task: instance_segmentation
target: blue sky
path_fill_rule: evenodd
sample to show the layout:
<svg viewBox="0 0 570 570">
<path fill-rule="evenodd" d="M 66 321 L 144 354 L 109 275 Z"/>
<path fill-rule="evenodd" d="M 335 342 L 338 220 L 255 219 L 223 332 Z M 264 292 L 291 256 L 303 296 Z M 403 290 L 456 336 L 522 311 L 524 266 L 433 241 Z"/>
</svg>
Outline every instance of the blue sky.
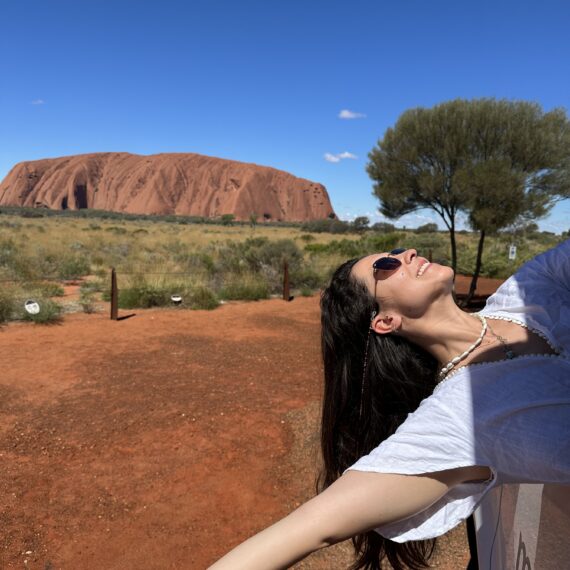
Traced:
<svg viewBox="0 0 570 570">
<path fill-rule="evenodd" d="M 238 0 L 148 1 L 108 0 L 2 2 L 0 10 L 0 179 L 19 161 L 89 152 L 118 151 L 146 154 L 165 152 L 192 152 L 272 166 L 326 185 L 337 214 L 345 220 L 360 214 L 381 220 L 365 168 L 369 151 L 404 110 L 457 98 L 492 97 L 538 101 L 546 110 L 570 106 L 570 5 L 566 0 L 527 1 L 389 0 L 341 2 L 334 0 Z M 540 228 L 557 232 L 570 228 L 570 200 L 559 204 Z M 413 227 L 438 217 L 426 210 L 400 220 L 397 224 Z M 356 118 L 340 118 L 342 110 L 363 115 Z"/>
</svg>

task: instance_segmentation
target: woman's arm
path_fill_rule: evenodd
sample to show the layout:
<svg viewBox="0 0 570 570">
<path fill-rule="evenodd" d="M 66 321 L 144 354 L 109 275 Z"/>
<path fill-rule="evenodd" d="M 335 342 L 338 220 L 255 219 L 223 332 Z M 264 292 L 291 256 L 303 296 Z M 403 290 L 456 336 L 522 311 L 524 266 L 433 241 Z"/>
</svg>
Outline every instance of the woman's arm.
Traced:
<svg viewBox="0 0 570 570">
<path fill-rule="evenodd" d="M 489 467 L 468 467 L 418 475 L 403 475 L 353 471 L 348 471 L 327 489 L 276 523 L 242 543 L 213 565 L 209 570 L 272 570 L 285 569 L 313 552 L 379 526 L 411 516 L 427 508 L 439 499 L 453 486 L 467 480 L 487 478 L 490 474 Z"/>
</svg>

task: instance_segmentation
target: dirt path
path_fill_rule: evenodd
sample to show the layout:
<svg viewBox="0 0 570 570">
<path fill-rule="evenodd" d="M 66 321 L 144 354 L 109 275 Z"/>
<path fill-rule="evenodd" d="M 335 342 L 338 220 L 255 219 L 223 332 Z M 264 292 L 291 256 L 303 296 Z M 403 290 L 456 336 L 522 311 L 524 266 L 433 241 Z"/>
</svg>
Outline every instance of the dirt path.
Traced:
<svg viewBox="0 0 570 570">
<path fill-rule="evenodd" d="M 275 300 L 252 303 L 230 303 L 214 311 L 162 310 L 135 310 L 135 316 L 114 323 L 105 313 L 65 315 L 63 324 L 49 326 L 15 323 L 0 327 L 0 458 L 2 466 L 0 473 L 0 567 L 41 569 L 203 569 L 234 545 L 282 516 L 313 495 L 317 461 L 319 399 L 321 395 L 318 297 L 296 299 L 291 303 Z M 438 568 L 463 568 L 468 558 L 463 526 L 443 537 Z M 351 558 L 347 543 L 318 553 L 296 566 L 300 569 L 346 568 Z"/>
</svg>

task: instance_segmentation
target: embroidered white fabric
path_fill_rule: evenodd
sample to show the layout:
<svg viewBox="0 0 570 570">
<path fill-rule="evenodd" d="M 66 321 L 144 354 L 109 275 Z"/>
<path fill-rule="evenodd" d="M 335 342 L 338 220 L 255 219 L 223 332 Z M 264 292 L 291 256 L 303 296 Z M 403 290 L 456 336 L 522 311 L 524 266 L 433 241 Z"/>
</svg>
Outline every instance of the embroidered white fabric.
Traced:
<svg viewBox="0 0 570 570">
<path fill-rule="evenodd" d="M 570 484 L 570 239 L 555 248 L 538 256 L 527 263 L 489 298 L 481 313 L 488 317 L 516 321 L 543 336 L 559 355 L 528 355 L 509 360 L 476 364 L 460 368 L 439 385 L 388 439 L 347 469 L 386 473 L 419 474 L 475 465 L 490 466 L 493 475 L 487 482 L 460 484 L 427 509 L 408 518 L 376 528 L 378 534 L 397 542 L 432 538 L 445 533 L 471 514 L 490 489 L 503 483 L 549 483 Z"/>
</svg>

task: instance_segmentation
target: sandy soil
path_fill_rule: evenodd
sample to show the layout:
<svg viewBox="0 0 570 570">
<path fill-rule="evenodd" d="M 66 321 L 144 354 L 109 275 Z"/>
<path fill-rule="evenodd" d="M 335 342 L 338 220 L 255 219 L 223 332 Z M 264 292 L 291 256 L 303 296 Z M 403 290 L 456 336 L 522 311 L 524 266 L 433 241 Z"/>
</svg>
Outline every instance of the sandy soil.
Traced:
<svg viewBox="0 0 570 570">
<path fill-rule="evenodd" d="M 318 462 L 317 441 L 321 375 L 318 340 L 318 296 L 286 303 L 280 300 L 227 304 L 212 312 L 179 309 L 120 311 L 120 315 L 133 317 L 111 322 L 106 304 L 96 314 L 66 314 L 62 324 L 46 326 L 15 322 L 0 328 L 0 463 L 0 567 L 44 569 L 203 569 L 236 544 L 282 516 L 312 496 Z M 459 526 L 443 538 L 433 566 L 448 569 L 465 568 L 468 558 L 464 526 Z M 352 559 L 349 542 L 317 553 L 294 567 L 300 569 L 345 569 Z M 70 300 L 77 292 L 66 288 Z"/>
</svg>

